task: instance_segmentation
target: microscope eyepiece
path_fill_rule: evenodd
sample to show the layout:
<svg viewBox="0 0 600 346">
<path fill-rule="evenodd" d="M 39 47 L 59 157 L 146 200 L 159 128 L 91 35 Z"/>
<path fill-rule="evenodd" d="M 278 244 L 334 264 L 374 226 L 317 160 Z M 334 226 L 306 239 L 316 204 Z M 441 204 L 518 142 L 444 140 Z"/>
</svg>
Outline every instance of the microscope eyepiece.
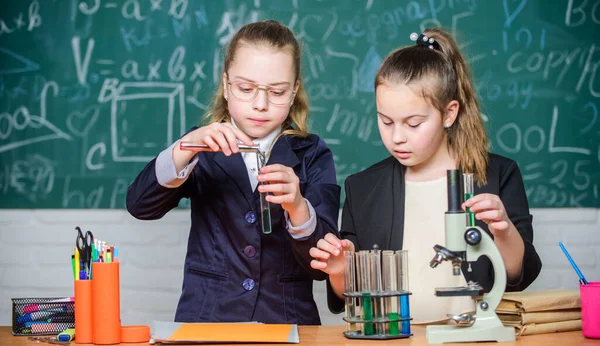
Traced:
<svg viewBox="0 0 600 346">
<path fill-rule="evenodd" d="M 461 207 L 464 199 L 463 186 L 463 178 L 462 174 L 460 170 L 447 170 L 447 187 L 448 209 L 447 213 L 464 213 Z"/>
</svg>

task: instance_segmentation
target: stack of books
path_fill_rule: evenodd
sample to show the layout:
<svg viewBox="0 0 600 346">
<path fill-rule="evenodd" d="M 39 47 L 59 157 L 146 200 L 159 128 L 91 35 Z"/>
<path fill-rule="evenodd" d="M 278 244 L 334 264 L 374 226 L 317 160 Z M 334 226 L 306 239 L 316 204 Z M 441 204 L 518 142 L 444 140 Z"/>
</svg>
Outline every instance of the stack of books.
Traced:
<svg viewBox="0 0 600 346">
<path fill-rule="evenodd" d="M 505 294 L 496 311 L 499 317 L 505 326 L 511 326 L 516 328 L 517 336 L 581 330 L 580 294 L 578 290 L 544 290 L 542 291 L 510 292 Z"/>
</svg>

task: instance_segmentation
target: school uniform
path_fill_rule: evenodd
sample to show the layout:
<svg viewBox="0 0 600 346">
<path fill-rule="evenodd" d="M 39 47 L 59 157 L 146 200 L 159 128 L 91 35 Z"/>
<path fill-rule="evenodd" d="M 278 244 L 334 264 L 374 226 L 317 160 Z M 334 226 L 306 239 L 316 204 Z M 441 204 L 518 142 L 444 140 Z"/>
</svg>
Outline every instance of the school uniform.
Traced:
<svg viewBox="0 0 600 346">
<path fill-rule="evenodd" d="M 423 224 L 432 227 L 431 223 L 412 220 L 410 228 L 405 234 L 405 221 L 418 211 L 405 204 L 407 182 L 404 177 L 406 168 L 395 157 L 390 157 L 361 172 L 347 177 L 345 184 L 346 199 L 342 214 L 341 237 L 353 241 L 356 250 L 370 250 L 376 243 L 380 249 L 398 250 L 403 249 L 403 240 L 410 239 L 407 243 L 425 242 L 424 247 L 425 254 L 418 253 L 424 262 L 422 268 L 429 267 L 429 261 L 435 256 L 433 238 L 419 232 L 429 229 L 419 229 L 418 225 Z M 514 281 L 507 283 L 506 291 L 521 291 L 530 285 L 538 275 L 541 269 L 541 261 L 532 243 L 533 239 L 532 217 L 530 213 L 521 175 L 516 162 L 496 154 L 489 154 L 489 161 L 487 171 L 487 184 L 481 187 L 475 184 L 475 194 L 488 193 L 498 195 L 502 201 L 509 217 L 523 239 L 525 247 L 521 276 Z M 493 268 L 488 257 L 481 257 L 471 265 L 472 271 L 468 271 L 468 264 L 463 262 L 462 269 L 463 275 L 462 282 L 471 281 L 479 283 L 488 293 L 493 285 Z M 422 282 L 416 282 L 409 271 L 409 288 L 414 294 L 427 294 L 433 306 L 437 300 L 450 299 L 445 297 L 434 297 L 433 287 L 426 292 L 414 292 L 410 287 L 423 287 Z M 328 283 L 328 304 L 331 311 L 337 314 L 343 310 L 343 301 L 336 297 Z M 440 197 L 420 196 L 423 209 L 430 207 L 426 204 L 427 198 L 431 198 L 431 206 L 440 203 L 448 204 L 446 200 L 439 201 Z M 430 216 L 439 218 L 435 223 L 443 233 L 443 211 Z M 451 275 L 451 269 L 435 268 L 426 270 L 437 271 L 436 275 Z M 475 224 L 491 235 L 487 225 L 478 219 Z M 445 193 L 445 183 L 431 182 Z M 411 185 L 411 191 L 428 191 L 423 187 Z M 407 248 L 409 255 L 415 249 Z M 433 315 L 424 314 L 424 320 Z M 419 218 L 427 217 L 425 211 Z M 459 313 L 459 311 L 448 311 L 448 313 Z M 412 215 L 405 215 L 407 209 Z M 415 307 L 411 304 L 411 314 Z"/>
<path fill-rule="evenodd" d="M 147 220 L 158 219 L 177 206 L 182 197 L 191 200 L 191 221 L 181 294 L 175 317 L 176 322 L 223 322 L 256 321 L 266 323 L 292 323 L 304 325 L 316 325 L 321 323 L 313 296 L 313 280 L 325 280 L 326 274 L 310 267 L 309 249 L 328 233 L 337 234 L 340 188 L 337 184 L 332 153 L 318 136 L 310 135 L 305 138 L 283 135 L 273 144 L 267 164 L 281 164 L 292 168 L 299 179 L 300 190 L 310 209 L 310 219 L 304 226 L 292 227 L 287 216 L 279 204 L 270 203 L 272 234 L 263 234 L 261 228 L 260 199 L 252 169 L 249 164 L 256 158 L 235 154 L 228 157 L 221 152 L 202 152 L 197 154 L 191 164 L 177 174 L 172 161 L 172 146 L 147 165 L 128 189 L 127 208 L 135 218 Z M 158 172 L 171 171 L 171 177 L 167 179 Z"/>
</svg>

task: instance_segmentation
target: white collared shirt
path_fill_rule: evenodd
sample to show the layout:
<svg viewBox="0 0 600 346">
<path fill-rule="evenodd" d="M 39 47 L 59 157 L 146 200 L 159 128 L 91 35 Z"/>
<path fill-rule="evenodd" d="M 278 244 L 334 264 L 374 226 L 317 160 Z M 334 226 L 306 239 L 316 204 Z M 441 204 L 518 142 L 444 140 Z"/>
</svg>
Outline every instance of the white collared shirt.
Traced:
<svg viewBox="0 0 600 346">
<path fill-rule="evenodd" d="M 257 179 L 259 167 L 257 167 L 257 161 L 256 154 L 251 152 L 242 152 L 241 154 L 246 166 L 251 187 L 253 192 L 256 190 L 258 183 Z M 259 146 L 259 150 L 262 152 L 265 157 L 267 161 L 270 154 L 270 151 L 273 146 L 275 140 L 281 131 L 281 125 L 265 137 L 253 140 L 253 144 L 254 143 Z M 231 119 L 232 126 L 239 130 L 233 119 Z"/>
</svg>

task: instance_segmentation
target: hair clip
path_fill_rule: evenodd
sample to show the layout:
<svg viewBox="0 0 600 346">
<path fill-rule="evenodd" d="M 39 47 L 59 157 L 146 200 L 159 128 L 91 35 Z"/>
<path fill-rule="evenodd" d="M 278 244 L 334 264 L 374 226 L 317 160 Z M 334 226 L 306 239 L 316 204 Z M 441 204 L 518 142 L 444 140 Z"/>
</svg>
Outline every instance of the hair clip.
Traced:
<svg viewBox="0 0 600 346">
<path fill-rule="evenodd" d="M 416 43 L 416 44 L 427 47 L 430 49 L 438 49 L 440 48 L 439 43 L 434 40 L 434 39 L 429 37 L 424 34 L 418 35 L 418 34 L 414 32 L 410 34 L 410 39 Z"/>
</svg>

